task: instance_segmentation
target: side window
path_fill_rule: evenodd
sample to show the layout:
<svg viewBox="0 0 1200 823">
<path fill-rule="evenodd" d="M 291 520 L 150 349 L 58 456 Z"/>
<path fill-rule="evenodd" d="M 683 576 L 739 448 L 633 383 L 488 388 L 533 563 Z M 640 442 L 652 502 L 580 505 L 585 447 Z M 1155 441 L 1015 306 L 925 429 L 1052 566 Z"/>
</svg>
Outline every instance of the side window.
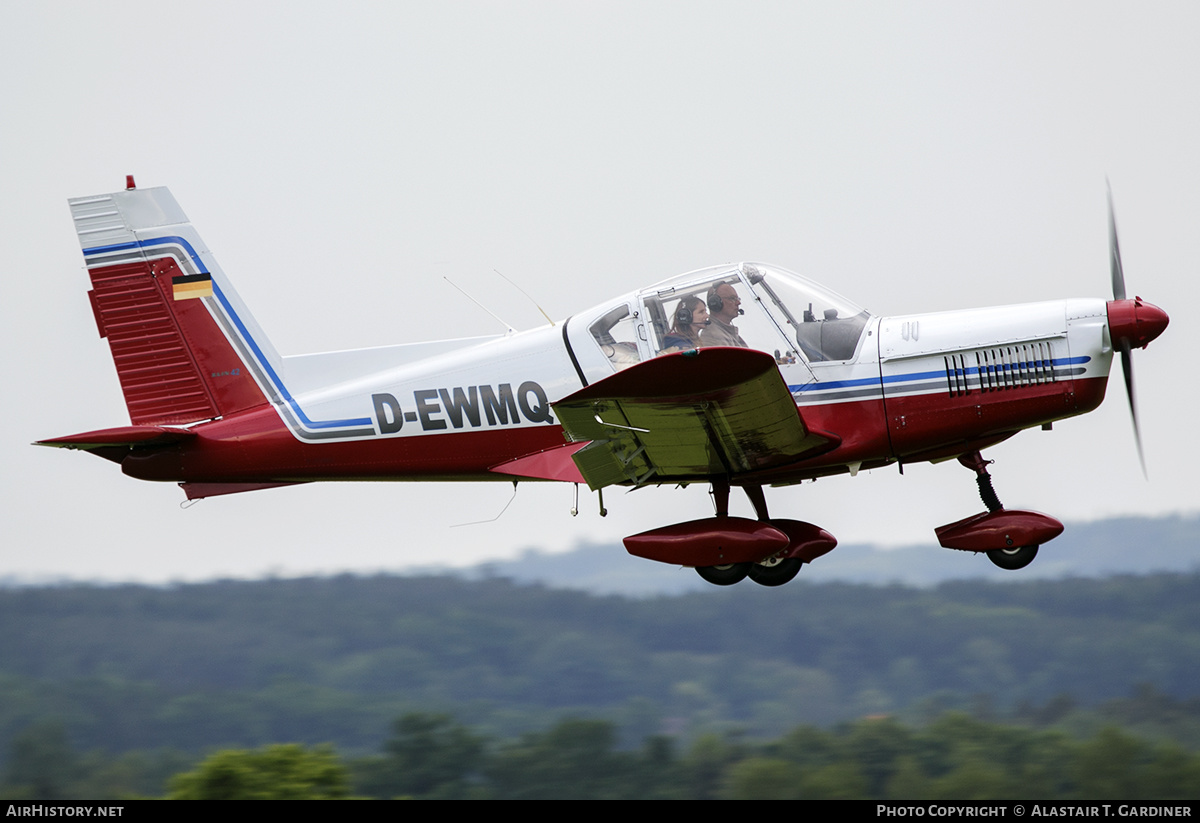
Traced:
<svg viewBox="0 0 1200 823">
<path fill-rule="evenodd" d="M 783 365 L 795 362 L 795 353 L 786 337 L 782 336 L 777 324 L 772 321 L 762 304 L 760 297 L 739 278 L 732 276 L 713 282 L 702 295 L 707 309 L 707 323 L 699 333 L 700 347 L 711 346 L 746 347 L 773 354 L 778 365 Z"/>
<path fill-rule="evenodd" d="M 649 334 L 648 344 L 651 354 L 662 354 L 667 346 L 665 339 L 670 333 L 670 324 L 665 313 L 662 301 L 656 296 L 642 296 L 643 314 Z"/>
<path fill-rule="evenodd" d="M 708 320 L 707 310 L 704 306 L 703 289 L 699 289 L 699 296 L 695 293 L 698 289 L 693 286 L 682 289 L 673 289 L 669 297 L 664 298 L 661 294 L 644 298 L 647 316 L 651 319 L 649 324 L 654 333 L 650 347 L 660 355 L 700 348 L 700 335 Z"/>
<path fill-rule="evenodd" d="M 622 304 L 607 312 L 590 326 L 589 330 L 605 357 L 616 370 L 621 370 L 640 362 L 637 332 L 637 315 L 632 313 L 628 305 Z"/>
<path fill-rule="evenodd" d="M 719 279 L 686 284 L 673 288 L 667 297 L 663 291 L 643 298 L 649 327 L 654 331 L 651 348 L 661 354 L 715 346 L 751 348 L 773 354 L 778 364 L 783 365 L 796 362 L 796 352 L 765 312 L 757 295 L 738 277 L 737 272 L 730 272 Z"/>
</svg>

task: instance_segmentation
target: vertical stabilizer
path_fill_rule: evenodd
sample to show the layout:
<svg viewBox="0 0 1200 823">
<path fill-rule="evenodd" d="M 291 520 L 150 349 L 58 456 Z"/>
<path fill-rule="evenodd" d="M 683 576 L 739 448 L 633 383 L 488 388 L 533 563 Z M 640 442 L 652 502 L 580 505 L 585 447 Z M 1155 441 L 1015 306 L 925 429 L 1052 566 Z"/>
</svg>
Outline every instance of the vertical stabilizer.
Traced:
<svg viewBox="0 0 1200 823">
<path fill-rule="evenodd" d="M 92 285 L 89 295 L 100 335 L 108 340 L 131 419 L 134 425 L 182 424 L 210 419 L 265 404 L 281 370 L 278 356 L 167 188 L 131 189 L 122 192 L 71 199 L 69 203 Z"/>
</svg>

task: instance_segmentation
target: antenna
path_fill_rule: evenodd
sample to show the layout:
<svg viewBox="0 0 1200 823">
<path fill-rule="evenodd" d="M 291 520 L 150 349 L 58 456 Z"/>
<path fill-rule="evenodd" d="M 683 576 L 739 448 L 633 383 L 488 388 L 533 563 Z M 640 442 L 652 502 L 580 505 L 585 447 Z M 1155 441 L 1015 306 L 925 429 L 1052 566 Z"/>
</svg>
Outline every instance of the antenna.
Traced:
<svg viewBox="0 0 1200 823">
<path fill-rule="evenodd" d="M 456 284 L 451 281 L 448 277 L 442 276 L 445 281 L 459 291 L 472 302 L 482 309 L 503 325 L 511 333 L 516 331 L 515 327 L 505 321 L 477 300 Z"/>
<path fill-rule="evenodd" d="M 495 517 L 487 520 L 474 521 L 456 524 L 451 524 L 451 528 L 489 523 L 497 521 L 507 510 L 517 495 L 518 481 L 515 478 L 512 482 L 513 486 L 513 491 L 512 495 L 507 503 Z"/>
<path fill-rule="evenodd" d="M 556 325 L 550 317 L 533 298 L 511 279 L 504 275 L 494 268 L 493 271 L 505 280 L 524 295 L 528 299 L 532 302 L 541 314 L 545 317 L 552 327 Z"/>
</svg>

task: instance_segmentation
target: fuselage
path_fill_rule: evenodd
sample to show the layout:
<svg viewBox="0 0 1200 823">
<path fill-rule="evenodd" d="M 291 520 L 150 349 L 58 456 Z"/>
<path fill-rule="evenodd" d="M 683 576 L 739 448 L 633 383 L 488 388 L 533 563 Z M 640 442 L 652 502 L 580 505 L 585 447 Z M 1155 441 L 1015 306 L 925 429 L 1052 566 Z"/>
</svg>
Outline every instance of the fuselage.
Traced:
<svg viewBox="0 0 1200 823">
<path fill-rule="evenodd" d="M 196 437 L 165 448 L 134 451 L 121 462 L 124 473 L 141 479 L 195 483 L 278 483 L 329 480 L 512 480 L 503 463 L 562 445 L 565 437 L 552 408 L 556 401 L 627 366 L 660 353 L 649 294 L 663 304 L 661 288 L 625 296 L 554 325 L 510 335 L 294 357 L 248 364 L 265 397 L 259 406 L 189 427 Z M 835 317 L 800 321 L 797 307 L 793 332 L 763 346 L 764 335 L 776 333 L 768 307 L 751 304 L 745 311 L 763 311 L 763 318 L 739 318 L 750 345 L 774 350 L 781 374 L 807 427 L 837 434 L 840 444 L 795 466 L 746 478 L 747 482 L 784 483 L 885 465 L 951 457 L 999 442 L 1024 429 L 1089 411 L 1103 400 L 1111 358 L 1105 301 L 1082 299 L 896 317 L 855 316 L 854 336 L 820 352 L 803 343 L 803 337 L 837 330 Z M 225 328 L 241 328 L 236 316 L 217 320 Z M 731 266 L 721 277 L 732 278 L 743 270 Z M 707 269 L 698 280 L 714 278 Z"/>
</svg>

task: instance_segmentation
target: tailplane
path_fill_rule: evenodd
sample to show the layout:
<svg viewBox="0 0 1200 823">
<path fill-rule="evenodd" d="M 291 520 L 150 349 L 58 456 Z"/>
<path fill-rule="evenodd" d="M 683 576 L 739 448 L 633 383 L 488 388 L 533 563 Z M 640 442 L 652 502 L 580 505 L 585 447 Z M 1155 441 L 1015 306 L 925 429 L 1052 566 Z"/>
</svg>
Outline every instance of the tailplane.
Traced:
<svg viewBox="0 0 1200 823">
<path fill-rule="evenodd" d="M 108 340 L 131 420 L 136 427 L 194 423 L 265 405 L 280 374 L 280 360 L 167 188 L 136 189 L 129 178 L 130 189 L 117 193 L 72 199 L 69 203 L 92 285 L 89 296 L 100 335 Z"/>
</svg>

